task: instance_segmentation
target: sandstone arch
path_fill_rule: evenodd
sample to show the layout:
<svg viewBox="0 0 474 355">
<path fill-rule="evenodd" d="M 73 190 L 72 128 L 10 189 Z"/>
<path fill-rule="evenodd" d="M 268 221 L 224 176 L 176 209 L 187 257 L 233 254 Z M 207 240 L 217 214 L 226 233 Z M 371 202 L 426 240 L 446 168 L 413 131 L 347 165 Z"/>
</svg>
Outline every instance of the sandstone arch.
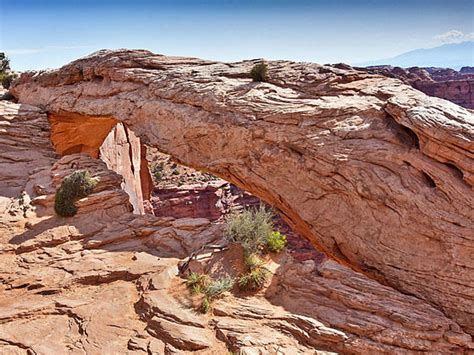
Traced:
<svg viewBox="0 0 474 355">
<path fill-rule="evenodd" d="M 404 292 L 416 295 L 434 304 L 473 335 L 474 238 L 473 233 L 473 112 L 443 100 L 429 97 L 396 80 L 336 67 L 277 61 L 269 63 L 270 83 L 252 83 L 246 76 L 254 62 L 225 64 L 190 58 L 163 57 L 144 51 L 101 51 L 57 70 L 38 74 L 24 74 L 11 90 L 19 101 L 39 106 L 52 113 L 110 117 L 125 123 L 146 143 L 155 146 L 187 165 L 211 172 L 250 191 L 278 208 L 294 228 L 332 256 Z"/>
</svg>

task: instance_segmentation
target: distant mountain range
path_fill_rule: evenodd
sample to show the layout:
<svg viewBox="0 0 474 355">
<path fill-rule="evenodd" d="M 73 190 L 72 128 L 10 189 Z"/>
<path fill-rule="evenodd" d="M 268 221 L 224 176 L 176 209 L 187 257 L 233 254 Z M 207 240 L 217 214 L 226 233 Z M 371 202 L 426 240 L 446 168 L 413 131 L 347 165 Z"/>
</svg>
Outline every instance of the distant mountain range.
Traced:
<svg viewBox="0 0 474 355">
<path fill-rule="evenodd" d="M 474 66 L 474 41 L 467 41 L 462 43 L 448 44 L 432 48 L 424 49 L 418 49 L 407 52 L 391 58 L 377 60 L 360 63 L 354 63 L 354 66 L 362 66 L 389 65 L 403 67 L 435 67 L 450 68 L 458 70 L 464 66 Z"/>
</svg>

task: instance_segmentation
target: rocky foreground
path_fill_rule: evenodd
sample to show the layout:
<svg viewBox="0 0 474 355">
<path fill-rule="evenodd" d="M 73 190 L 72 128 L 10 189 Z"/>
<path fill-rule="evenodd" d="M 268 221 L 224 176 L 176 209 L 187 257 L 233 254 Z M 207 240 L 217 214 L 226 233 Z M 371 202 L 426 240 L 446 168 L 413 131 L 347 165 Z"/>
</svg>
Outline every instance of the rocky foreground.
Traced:
<svg viewBox="0 0 474 355">
<path fill-rule="evenodd" d="M 254 83 L 247 76 L 254 62 L 226 64 L 193 59 L 157 56 L 145 51 L 102 51 L 55 71 L 23 75 L 11 90 L 20 104 L 2 101 L 0 105 L 0 290 L 0 345 L 4 353 L 114 353 L 225 353 L 229 351 L 249 354 L 337 352 L 346 353 L 401 353 L 412 352 L 467 353 L 473 350 L 473 250 L 473 112 L 443 100 L 431 98 L 394 79 L 334 67 L 284 62 L 270 62 L 269 83 Z M 178 274 L 178 264 L 203 243 L 222 243 L 222 226 L 202 218 L 169 218 L 132 214 L 140 211 L 146 183 L 140 171 L 141 143 L 154 146 L 186 164 L 213 173 L 257 195 L 280 210 L 290 225 L 333 258 L 299 261 L 286 252 L 267 261 L 273 277 L 263 291 L 247 295 L 235 290 L 216 302 L 208 315 L 197 314 L 194 301 Z M 63 177 L 78 169 L 87 169 L 100 179 L 95 192 L 79 202 L 79 214 L 67 219 L 56 216 L 53 210 L 54 194 Z M 201 255 L 193 267 L 217 274 L 239 272 L 239 251 L 233 249 Z M 106 166 L 118 169 L 123 177 Z M 124 146 L 130 154 L 123 158 Z M 112 163 L 110 157 L 123 157 Z"/>
</svg>

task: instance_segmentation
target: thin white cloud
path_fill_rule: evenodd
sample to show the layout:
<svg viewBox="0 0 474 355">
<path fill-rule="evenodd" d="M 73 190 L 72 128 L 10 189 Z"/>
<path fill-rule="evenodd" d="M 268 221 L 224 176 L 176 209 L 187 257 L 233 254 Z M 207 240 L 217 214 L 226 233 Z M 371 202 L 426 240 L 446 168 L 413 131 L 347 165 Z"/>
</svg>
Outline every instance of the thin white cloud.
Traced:
<svg viewBox="0 0 474 355">
<path fill-rule="evenodd" d="M 452 43 L 460 43 L 466 41 L 470 41 L 474 40 L 474 32 L 469 33 L 465 33 L 461 31 L 457 30 L 451 30 L 441 34 L 437 35 L 432 38 L 438 42 L 445 44 Z"/>
<path fill-rule="evenodd" d="M 60 50 L 68 50 L 75 49 L 88 48 L 91 46 L 86 46 L 82 45 L 84 46 L 51 46 L 36 48 L 20 48 L 8 49 L 0 50 L 0 52 L 4 52 L 8 55 L 25 55 L 38 53 L 42 52 L 46 52 Z"/>
</svg>

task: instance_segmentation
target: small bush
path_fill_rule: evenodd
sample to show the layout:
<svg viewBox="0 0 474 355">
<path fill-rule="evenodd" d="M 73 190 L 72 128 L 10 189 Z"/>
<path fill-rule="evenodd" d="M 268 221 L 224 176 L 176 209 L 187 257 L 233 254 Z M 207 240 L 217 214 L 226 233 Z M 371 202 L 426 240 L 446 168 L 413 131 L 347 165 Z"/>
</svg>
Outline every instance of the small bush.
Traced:
<svg viewBox="0 0 474 355">
<path fill-rule="evenodd" d="M 273 230 L 273 214 L 262 206 L 257 209 L 248 209 L 239 214 L 232 214 L 226 218 L 225 235 L 231 242 L 235 242 L 241 244 L 247 253 L 250 254 L 260 252 L 266 244 L 266 240 Z"/>
<path fill-rule="evenodd" d="M 232 278 L 228 277 L 224 277 L 210 282 L 204 289 L 204 293 L 209 300 L 215 299 L 220 297 L 223 293 L 230 290 L 234 285 L 234 281 Z"/>
<path fill-rule="evenodd" d="M 159 182 L 162 180 L 163 176 L 164 166 L 164 162 L 160 162 L 162 163 L 153 163 L 151 166 L 151 173 L 155 181 L 155 182 Z"/>
<path fill-rule="evenodd" d="M 286 245 L 287 241 L 287 239 L 286 235 L 280 233 L 280 231 L 273 231 L 267 238 L 266 242 L 267 248 L 268 250 L 273 252 L 278 253 L 282 251 Z"/>
<path fill-rule="evenodd" d="M 211 306 L 210 304 L 212 300 L 219 298 L 225 292 L 230 290 L 234 285 L 234 281 L 231 277 L 226 277 L 215 280 L 211 280 L 208 275 L 192 272 L 191 272 L 187 279 L 187 285 L 190 289 L 193 294 L 197 294 L 201 293 L 205 295 L 199 309 L 199 311 L 204 314 L 208 312 Z"/>
<path fill-rule="evenodd" d="M 12 82 L 16 77 L 15 75 L 9 72 L 0 72 L 0 83 L 5 89 L 9 89 L 10 86 Z"/>
<path fill-rule="evenodd" d="M 64 178 L 61 185 L 57 191 L 56 191 L 54 208 L 57 214 L 64 217 L 69 217 L 73 216 L 78 212 L 75 203 L 78 199 L 83 198 L 90 194 L 96 186 L 97 180 L 93 179 L 88 171 L 77 171 Z"/>
<path fill-rule="evenodd" d="M 254 81 L 259 82 L 263 82 L 267 81 L 268 77 L 268 67 L 266 63 L 262 61 L 262 63 L 255 64 L 251 70 L 250 74 L 253 80 Z"/>
<path fill-rule="evenodd" d="M 210 308 L 210 303 L 207 297 L 205 297 L 202 302 L 200 308 L 200 312 L 203 314 L 205 314 L 209 312 Z"/>
<path fill-rule="evenodd" d="M 187 285 L 191 290 L 192 294 L 197 294 L 203 292 L 206 287 L 209 283 L 210 281 L 208 275 L 192 272 L 188 275 L 187 281 Z"/>
<path fill-rule="evenodd" d="M 16 77 L 16 75 L 10 71 L 10 62 L 8 58 L 5 54 L 4 52 L 0 52 L 0 85 L 7 89 L 9 88 L 11 83 Z"/>
<path fill-rule="evenodd" d="M 270 271 L 264 267 L 258 267 L 245 274 L 239 278 L 238 283 L 239 288 L 243 290 L 252 291 L 258 290 L 263 288 L 269 277 Z"/>
<path fill-rule="evenodd" d="M 255 254 L 250 254 L 245 256 L 245 265 L 249 271 L 253 270 L 262 266 L 263 266 L 264 263 L 262 259 Z"/>
</svg>

